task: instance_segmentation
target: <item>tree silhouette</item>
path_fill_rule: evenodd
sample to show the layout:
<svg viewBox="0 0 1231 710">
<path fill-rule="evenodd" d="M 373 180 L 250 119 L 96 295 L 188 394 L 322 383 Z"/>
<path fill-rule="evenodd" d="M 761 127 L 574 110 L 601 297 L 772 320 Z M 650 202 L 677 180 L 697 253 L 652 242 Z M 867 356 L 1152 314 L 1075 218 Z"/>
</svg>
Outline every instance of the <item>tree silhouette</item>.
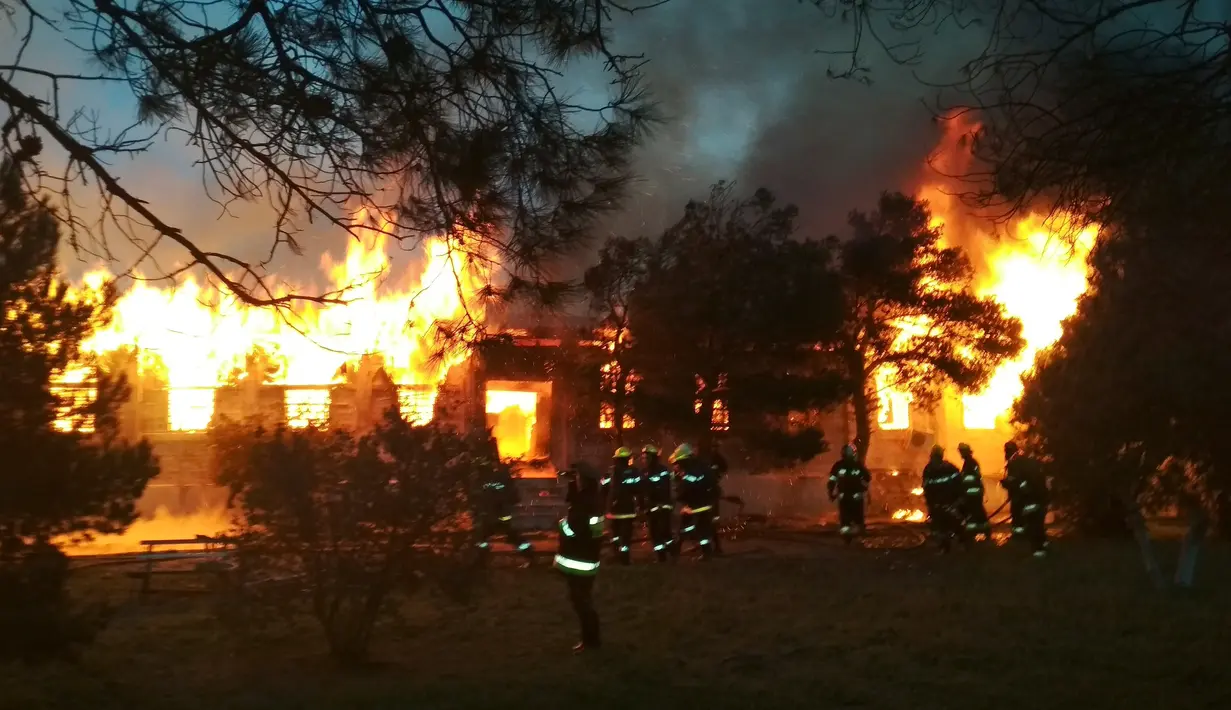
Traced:
<svg viewBox="0 0 1231 710">
<path fill-rule="evenodd" d="M 828 253 L 821 243 L 795 239 L 796 207 L 777 205 L 772 194 L 761 188 L 745 199 L 737 196 L 731 184 L 716 183 L 707 200 L 688 203 L 684 216 L 654 243 L 641 243 L 649 252 L 644 269 L 628 301 L 628 321 L 632 338 L 625 360 L 639 379 L 630 399 L 637 419 L 706 445 L 717 428 L 782 462 L 806 460 L 825 450 L 821 432 L 797 415 L 827 408 L 838 400 L 837 380 L 817 362 L 817 345 L 831 338 L 838 323 L 836 282 L 827 270 Z"/>
<path fill-rule="evenodd" d="M 866 455 L 879 397 L 877 375 L 884 372 L 886 386 L 909 391 L 922 406 L 935 401 L 945 385 L 953 385 L 964 391 L 975 392 L 984 386 L 999 364 L 1018 355 L 1024 346 L 1020 321 L 1007 315 L 993 298 L 979 298 L 973 291 L 973 269 L 962 250 L 940 246 L 940 229 L 930 226 L 931 216 L 925 203 L 898 193 L 884 193 L 874 213 L 851 212 L 851 236 L 844 241 L 832 236 L 828 242 L 841 283 L 843 324 L 831 355 L 852 401 L 860 457 Z"/>
<path fill-rule="evenodd" d="M 1186 496 L 1195 496 L 1225 530 L 1231 529 L 1231 479 L 1225 473 L 1231 453 L 1222 430 L 1227 393 L 1222 376 L 1222 354 L 1231 343 L 1226 317 L 1231 300 L 1222 284 L 1231 251 L 1205 236 L 1173 228 L 1164 242 L 1147 230 L 1124 229 L 1102 242 L 1091 255 L 1094 278 L 1075 315 L 1067 321 L 1061 339 L 1041 356 L 1015 408 L 1015 417 L 1024 427 L 1024 443 L 1050 465 L 1058 502 L 1078 525 L 1093 531 L 1123 530 L 1125 516 L 1139 507 L 1148 512 L 1183 503 Z"/>
<path fill-rule="evenodd" d="M 591 348 L 578 353 L 579 360 L 576 374 L 590 383 L 599 382 L 597 404 L 604 427 L 609 420 L 615 443 L 623 445 L 625 422 L 635 422 L 632 399 L 639 376 L 632 371 L 628 353 L 632 344 L 629 307 L 636 288 L 645 277 L 652 250 L 648 240 L 611 237 L 600 250 L 598 261 L 584 273 L 583 284 L 591 313 L 600 317 L 596 333 L 598 348 Z M 580 392 L 594 392 L 593 386 L 581 386 Z"/>
<path fill-rule="evenodd" d="M 486 436 L 465 438 L 438 425 L 412 426 L 391 410 L 380 428 L 360 437 L 345 431 L 264 429 L 228 424 L 214 431 L 219 482 L 228 486 L 242 515 L 239 530 L 243 544 L 243 583 L 254 587 L 244 598 L 292 609 L 304 609 L 319 621 L 334 659 L 348 667 L 365 663 L 378 619 L 391 611 L 391 602 L 429 587 L 465 595 L 473 566 L 473 537 L 465 517 L 473 507 L 469 495 L 482 484 L 485 467 L 500 464 L 486 459 Z"/>
<path fill-rule="evenodd" d="M 0 469 L 0 657 L 47 658 L 90 638 L 99 620 L 93 611 L 75 612 L 66 596 L 67 564 L 56 545 L 63 537 L 121 532 L 136 518 L 134 504 L 158 469 L 147 443 L 130 444 L 116 440 L 111 415 L 125 393 L 123 384 L 100 373 L 97 399 L 81 404 L 53 386 L 74 367 L 88 371 L 93 363 L 80 352 L 81 341 L 107 318 L 110 290 L 99 301 L 74 298 L 58 278 L 54 263 L 60 235 L 59 224 L 48 205 L 27 195 L 21 180 L 21 167 L 38 152 L 38 142 L 31 140 L 11 159 L 0 162 L 0 372 L 0 447 L 7 461 Z M 77 422 L 76 426 L 56 426 L 62 422 Z"/>
<path fill-rule="evenodd" d="M 476 259 L 496 258 L 509 273 L 513 292 L 531 292 L 548 279 L 543 264 L 583 242 L 594 217 L 617 206 L 627 179 L 629 154 L 651 117 L 634 57 L 617 55 L 607 47 L 612 14 L 643 8 L 605 0 L 510 0 L 499 2 L 410 2 L 399 0 L 213 0 L 188 6 L 177 0 L 146 0 L 136 5 L 108 0 L 65 0 L 60 17 L 33 0 L 0 0 L 22 37 L 0 76 L 0 101 L 12 112 L 0 135 L 9 150 L 31 135 L 47 140 L 68 160 L 63 172 L 52 171 L 59 158 L 42 161 L 30 177 L 40 187 L 63 193 L 66 208 L 85 197 L 81 182 L 100 192 L 103 230 L 69 209 L 62 215 L 72 246 L 103 257 L 118 253 L 117 237 L 132 241 L 136 256 L 121 267 L 155 269 L 168 276 L 196 266 L 250 305 L 337 294 L 278 293 L 266 267 L 282 247 L 298 252 L 297 234 L 312 221 L 357 234 L 348 213 L 359 203 L 395 217 L 391 236 L 412 242 L 425 235 L 448 235 L 453 247 Z M 157 141 L 176 133 L 197 151 L 206 190 L 221 206 L 239 200 L 267 202 L 271 209 L 269 258 L 257 264 L 216 250 L 175 219 L 173 204 L 152 194 L 135 194 L 120 182 L 110 163 L 117 157 L 139 158 Z M 94 83 L 132 94 L 138 108 L 133 126 L 99 127 L 85 112 L 61 103 L 65 86 Z M 66 46 L 83 47 L 102 72 L 73 74 L 28 64 L 26 48 L 58 39 Z M 559 65 L 586 59 L 599 63 L 609 91 L 590 101 L 563 92 Z M 183 259 L 165 268 L 154 262 L 153 247 L 164 241 L 176 244 Z"/>
</svg>

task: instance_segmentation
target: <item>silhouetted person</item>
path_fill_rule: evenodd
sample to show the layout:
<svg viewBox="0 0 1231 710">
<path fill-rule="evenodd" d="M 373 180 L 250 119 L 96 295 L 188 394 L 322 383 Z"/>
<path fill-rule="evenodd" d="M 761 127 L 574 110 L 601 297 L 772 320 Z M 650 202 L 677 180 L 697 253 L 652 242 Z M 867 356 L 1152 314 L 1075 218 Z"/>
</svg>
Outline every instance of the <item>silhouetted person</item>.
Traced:
<svg viewBox="0 0 1231 710">
<path fill-rule="evenodd" d="M 584 463 L 579 463 L 563 475 L 569 478 L 567 495 L 568 513 L 559 523 L 559 547 L 553 565 L 564 575 L 569 591 L 570 602 L 578 618 L 581 636 L 580 642 L 573 649 L 577 652 L 598 649 L 601 645 L 599 617 L 593 607 L 592 592 L 598 570 L 603 529 L 602 504 L 598 471 Z"/>
<path fill-rule="evenodd" d="M 1046 481 L 1037 462 L 1020 452 L 1015 442 L 1005 443 L 1006 471 L 1002 484 L 1009 493 L 1013 519 L 1012 523 L 1015 533 L 1025 537 L 1032 547 L 1035 557 L 1045 557 L 1048 544 L 1046 526 L 1046 518 L 1049 496 Z"/>
<path fill-rule="evenodd" d="M 969 444 L 962 443 L 957 447 L 964 463 L 961 470 L 962 502 L 961 509 L 965 522 L 966 533 L 972 537 L 981 534 L 988 536 L 991 531 L 990 523 L 984 506 L 985 490 L 979 463 L 973 456 L 972 449 Z"/>
<path fill-rule="evenodd" d="M 953 538 L 961 538 L 962 528 L 959 509 L 961 494 L 960 470 L 945 459 L 943 446 L 934 446 L 929 461 L 923 471 L 923 488 L 933 535 L 936 539 L 942 551 L 949 552 Z"/>
<path fill-rule="evenodd" d="M 848 544 L 865 529 L 865 509 L 867 494 L 871 480 L 871 474 L 862 463 L 858 461 L 855 449 L 852 445 L 845 445 L 842 451 L 842 457 L 832 466 L 827 484 L 827 491 L 830 501 L 836 501 L 838 505 L 840 534 L 844 540 Z"/>
<path fill-rule="evenodd" d="M 644 499 L 647 510 L 647 525 L 650 538 L 658 560 L 663 563 L 670 556 L 677 555 L 679 547 L 672 530 L 673 505 L 672 476 L 670 470 L 660 461 L 658 447 L 651 445 L 643 447 L 643 485 L 645 489 Z"/>
</svg>

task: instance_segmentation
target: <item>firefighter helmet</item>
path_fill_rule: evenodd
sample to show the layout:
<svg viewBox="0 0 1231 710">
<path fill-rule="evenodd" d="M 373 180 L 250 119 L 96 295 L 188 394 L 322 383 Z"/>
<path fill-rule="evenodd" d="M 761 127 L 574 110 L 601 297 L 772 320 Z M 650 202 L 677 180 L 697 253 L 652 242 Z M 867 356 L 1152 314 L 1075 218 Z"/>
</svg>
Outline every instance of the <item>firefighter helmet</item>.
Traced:
<svg viewBox="0 0 1231 710">
<path fill-rule="evenodd" d="M 934 458 L 941 458 L 944 454 L 944 450 L 943 446 L 939 445 L 934 445 L 931 450 L 931 456 Z"/>
<path fill-rule="evenodd" d="M 1004 451 L 1006 458 L 1010 457 L 1018 453 L 1019 449 L 1016 443 L 1012 441 L 1009 441 L 1004 444 Z"/>
<path fill-rule="evenodd" d="M 615 450 L 613 455 L 613 459 L 632 459 L 632 453 L 630 449 L 626 447 L 621 447 Z"/>
<path fill-rule="evenodd" d="M 854 459 L 856 454 L 855 448 L 852 445 L 848 444 L 843 447 L 842 452 L 842 457 L 847 460 Z"/>
<path fill-rule="evenodd" d="M 642 452 L 643 454 L 652 455 L 659 455 L 659 450 L 654 444 L 649 444 L 644 446 Z"/>
<path fill-rule="evenodd" d="M 972 453 L 972 447 L 967 443 L 959 443 L 957 450 L 961 453 L 967 454 Z"/>
<path fill-rule="evenodd" d="M 675 463 L 693 458 L 694 454 L 692 447 L 689 444 L 685 443 L 679 445 L 671 455 L 669 459 L 669 463 Z"/>
</svg>

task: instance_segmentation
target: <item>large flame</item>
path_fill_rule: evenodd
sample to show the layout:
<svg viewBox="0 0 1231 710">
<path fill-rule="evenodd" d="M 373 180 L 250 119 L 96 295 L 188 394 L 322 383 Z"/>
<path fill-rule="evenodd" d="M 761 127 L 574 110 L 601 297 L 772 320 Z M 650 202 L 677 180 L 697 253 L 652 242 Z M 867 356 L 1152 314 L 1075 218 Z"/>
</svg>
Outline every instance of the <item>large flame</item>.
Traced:
<svg viewBox="0 0 1231 710">
<path fill-rule="evenodd" d="M 306 304 L 283 310 L 250 307 L 212 287 L 203 286 L 189 276 L 173 288 L 162 288 L 139 280 L 118 300 L 111 325 L 96 332 L 82 347 L 86 351 L 101 354 L 127 347 L 139 350 L 142 375 L 156 373 L 167 385 L 171 431 L 199 431 L 208 427 L 213 413 L 215 388 L 253 375 L 245 363 L 253 353 L 262 353 L 269 363 L 261 374 L 266 383 L 291 386 L 286 395 L 289 425 L 298 427 L 319 421 L 328 410 L 328 386 L 336 382 L 345 366 L 354 364 L 362 355 L 379 354 L 385 371 L 396 385 L 428 385 L 431 392 L 443 380 L 449 368 L 466 358 L 466 348 L 460 343 L 441 348 L 435 325 L 467 316 L 482 318 L 481 291 L 491 270 L 451 248 L 446 238 L 431 238 L 423 244 L 423 272 L 394 274 L 387 248 L 393 226 L 385 217 L 373 219 L 365 209 L 355 215 L 361 239 L 351 240 L 341 264 L 324 255 L 321 265 L 343 304 Z M 82 288 L 93 289 L 109 275 L 99 271 L 88 275 Z M 420 418 L 430 418 L 431 405 L 418 402 L 413 407 Z"/>
<path fill-rule="evenodd" d="M 1019 217 L 999 236 L 988 222 L 971 217 L 951 188 L 931 181 L 918 189 L 918 197 L 927 200 L 933 215 L 933 226 L 943 227 L 944 246 L 962 246 L 970 255 L 977 271 L 975 287 L 979 295 L 994 297 L 1008 313 L 1022 321 L 1026 346 L 1018 358 L 1000 366 L 983 393 L 963 396 L 963 426 L 967 429 L 994 429 L 1005 422 L 1022 389 L 1021 377 L 1032 369 L 1036 354 L 1056 341 L 1062 333 L 1062 322 L 1076 311 L 1077 302 L 1088 286 L 1087 256 L 1097 237 L 1097 227 L 1091 226 L 1079 231 L 1069 215 L 1031 213 Z M 931 167 L 942 175 L 957 176 L 966 174 L 972 158 L 967 142 L 979 125 L 958 117 L 947 120 L 945 135 L 932 158 Z M 895 403 L 899 410 L 906 401 L 905 395 L 882 385 L 881 428 L 905 428 L 901 414 L 884 411 L 887 403 Z"/>
<path fill-rule="evenodd" d="M 440 325 L 485 317 L 482 296 L 491 276 L 491 260 L 453 247 L 458 243 L 442 237 L 424 241 L 420 265 L 395 272 L 388 251 L 391 222 L 362 210 L 354 218 L 360 238 L 349 242 L 344 261 L 335 264 L 326 254 L 321 264 L 340 303 L 305 304 L 282 310 L 247 306 L 217 289 L 187 277 L 173 287 L 162 288 L 139 279 L 118 299 L 111 323 L 83 342 L 83 351 L 103 356 L 123 349 L 136 353 L 138 376 L 166 386 L 170 431 L 199 431 L 208 428 L 213 417 L 215 389 L 257 376 L 263 384 L 285 385 L 286 422 L 292 428 L 327 423 L 330 409 L 330 386 L 340 381 L 347 367 L 356 367 L 364 357 L 374 355 L 395 386 L 413 386 L 398 392 L 402 415 L 420 421 L 431 420 L 437 391 L 451 367 L 467 358 L 467 346 L 458 339 L 438 338 Z M 192 538 L 198 535 L 215 535 L 229 528 L 230 518 L 223 509 L 202 509 L 190 515 L 173 515 L 161 508 L 153 519 L 137 521 L 124 535 L 103 536 L 89 543 L 70 545 L 72 554 L 139 551 L 146 538 Z M 58 387 L 78 398 L 88 390 L 88 371 L 78 367 L 63 377 Z M 95 271 L 70 291 L 73 298 L 91 298 L 111 276 L 104 271 Z M 57 421 L 58 428 L 89 430 L 89 421 Z"/>
</svg>

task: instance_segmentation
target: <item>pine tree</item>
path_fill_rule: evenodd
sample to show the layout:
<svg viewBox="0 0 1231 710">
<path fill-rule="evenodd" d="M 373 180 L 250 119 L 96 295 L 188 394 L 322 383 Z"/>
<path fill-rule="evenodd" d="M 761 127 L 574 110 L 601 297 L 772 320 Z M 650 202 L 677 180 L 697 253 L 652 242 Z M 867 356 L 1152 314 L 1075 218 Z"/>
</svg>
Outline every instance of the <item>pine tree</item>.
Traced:
<svg viewBox="0 0 1231 710">
<path fill-rule="evenodd" d="M 38 152 L 38 142 L 29 141 L 0 163 L 0 417 L 0 447 L 6 462 L 0 469 L 0 658 L 39 659 L 54 655 L 90 638 L 100 619 L 96 610 L 73 610 L 65 590 L 69 568 L 57 543 L 65 537 L 120 532 L 135 519 L 135 502 L 158 469 L 148 443 L 130 444 L 116 439 L 108 422 L 125 393 L 123 383 L 98 374 L 98 396 L 85 405 L 76 405 L 53 385 L 73 368 L 92 367 L 79 348 L 84 338 L 106 318 L 113 297 L 110 290 L 95 298 L 74 297 L 56 274 L 56 255 L 60 237 L 59 222 L 51 206 L 27 193 L 22 180 L 22 164 Z M 93 422 L 96 426 L 57 427 L 57 421 Z"/>
</svg>

